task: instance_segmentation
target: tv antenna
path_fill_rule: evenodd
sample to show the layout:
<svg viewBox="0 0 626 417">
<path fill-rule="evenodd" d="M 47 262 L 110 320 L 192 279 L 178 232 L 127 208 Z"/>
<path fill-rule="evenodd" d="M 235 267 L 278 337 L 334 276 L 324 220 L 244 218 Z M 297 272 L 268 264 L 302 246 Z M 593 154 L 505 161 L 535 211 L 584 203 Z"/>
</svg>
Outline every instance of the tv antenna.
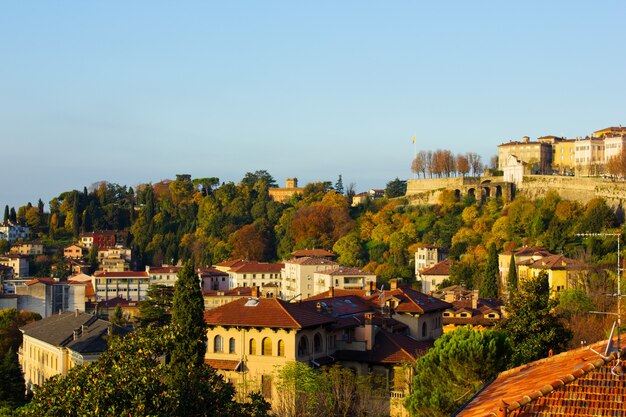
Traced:
<svg viewBox="0 0 626 417">
<path fill-rule="evenodd" d="M 621 289 L 621 271 L 622 271 L 620 255 L 621 233 L 578 233 L 577 236 L 588 237 L 617 237 L 617 292 L 615 295 L 617 298 L 617 312 L 610 312 L 590 311 L 589 313 L 595 314 L 610 315 L 617 316 L 612 328 L 604 355 L 590 348 L 595 353 L 602 357 L 603 359 L 607 359 L 610 354 L 615 352 L 616 356 L 616 364 L 611 369 L 612 374 L 619 377 L 624 375 L 617 372 L 621 364 L 621 300 L 622 296 Z M 613 345 L 613 336 L 617 329 L 617 343 L 615 347 Z"/>
</svg>

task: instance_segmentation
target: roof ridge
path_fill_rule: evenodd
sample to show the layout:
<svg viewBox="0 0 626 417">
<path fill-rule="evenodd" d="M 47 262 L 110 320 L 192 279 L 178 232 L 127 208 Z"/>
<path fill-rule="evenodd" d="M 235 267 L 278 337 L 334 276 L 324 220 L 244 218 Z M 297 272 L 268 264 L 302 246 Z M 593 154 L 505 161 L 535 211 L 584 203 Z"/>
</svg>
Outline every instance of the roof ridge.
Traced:
<svg viewBox="0 0 626 417">
<path fill-rule="evenodd" d="M 280 300 L 276 299 L 277 298 L 272 298 L 272 300 L 276 302 L 284 312 L 288 315 L 291 320 L 295 323 L 296 327 L 302 328 L 302 326 L 293 316 L 287 309 Z"/>
</svg>

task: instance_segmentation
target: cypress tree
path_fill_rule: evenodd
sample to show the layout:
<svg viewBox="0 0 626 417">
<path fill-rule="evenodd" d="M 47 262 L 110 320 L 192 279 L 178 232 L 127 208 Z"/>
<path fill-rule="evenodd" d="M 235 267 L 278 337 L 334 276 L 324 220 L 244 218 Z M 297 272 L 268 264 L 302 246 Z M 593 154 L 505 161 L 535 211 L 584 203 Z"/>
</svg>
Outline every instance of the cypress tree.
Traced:
<svg viewBox="0 0 626 417">
<path fill-rule="evenodd" d="M 206 327 L 203 316 L 204 310 L 204 304 L 199 279 L 190 261 L 188 261 L 178 275 L 172 305 L 172 317 L 171 322 L 177 338 L 170 355 L 169 372 L 169 379 L 170 389 L 178 391 L 180 399 L 178 415 L 196 415 L 198 403 L 197 396 L 202 389 L 202 384 L 194 377 L 199 375 L 203 371 L 207 340 Z"/>
<path fill-rule="evenodd" d="M 342 179 L 342 175 L 339 175 L 338 179 L 335 185 L 335 191 L 338 193 L 343 195 L 344 193 L 344 188 Z"/>
<path fill-rule="evenodd" d="M 16 223 L 17 219 L 17 215 L 16 211 L 14 207 L 12 207 L 10 211 L 10 215 L 9 218 L 11 222 Z"/>
<path fill-rule="evenodd" d="M 25 384 L 17 356 L 12 347 L 10 348 L 6 354 L 0 366 L 0 375 L 2 382 L 0 385 L 0 404 L 4 403 L 10 406 L 18 406 L 23 404 L 25 399 Z"/>
<path fill-rule="evenodd" d="M 517 291 L 518 283 L 517 269 L 516 266 L 514 253 L 512 251 L 511 255 L 509 268 L 508 275 L 508 279 L 507 288 L 510 294 Z"/>
<path fill-rule="evenodd" d="M 479 296 L 482 298 L 498 298 L 498 278 L 499 274 L 498 263 L 498 256 L 495 244 L 492 243 L 489 247 L 488 252 L 488 257 L 487 262 L 479 289 Z"/>
<path fill-rule="evenodd" d="M 8 205 L 5 205 L 4 214 L 4 219 L 3 219 L 5 223 L 9 220 L 9 209 Z"/>
</svg>

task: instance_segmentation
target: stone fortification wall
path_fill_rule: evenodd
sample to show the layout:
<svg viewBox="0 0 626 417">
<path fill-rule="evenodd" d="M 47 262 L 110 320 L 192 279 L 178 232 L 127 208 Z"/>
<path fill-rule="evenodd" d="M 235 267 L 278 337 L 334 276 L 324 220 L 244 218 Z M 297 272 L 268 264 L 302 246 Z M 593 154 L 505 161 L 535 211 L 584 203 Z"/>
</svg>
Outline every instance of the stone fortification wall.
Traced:
<svg viewBox="0 0 626 417">
<path fill-rule="evenodd" d="M 607 200 L 610 205 L 616 206 L 626 200 L 626 181 L 597 178 L 570 177 L 564 176 L 546 176 L 524 176 L 521 185 L 520 183 L 516 190 L 517 195 L 523 195 L 533 199 L 544 196 L 550 190 L 557 191 L 562 198 L 586 203 L 590 200 L 596 197 L 601 197 Z"/>
<path fill-rule="evenodd" d="M 550 190 L 557 191 L 561 197 L 565 199 L 578 201 L 584 204 L 596 197 L 603 197 L 611 206 L 616 207 L 626 201 L 626 181 L 596 178 L 541 175 L 523 176 L 523 181 L 515 187 L 514 195 L 522 195 L 532 199 L 541 198 Z M 460 191 L 460 196 L 466 195 L 470 190 L 475 189 L 477 199 L 481 194 L 477 190 L 491 186 L 493 191 L 493 184 L 502 184 L 502 177 L 493 177 L 469 178 L 445 178 L 408 180 L 406 197 L 411 204 L 439 204 L 442 191 Z"/>
</svg>

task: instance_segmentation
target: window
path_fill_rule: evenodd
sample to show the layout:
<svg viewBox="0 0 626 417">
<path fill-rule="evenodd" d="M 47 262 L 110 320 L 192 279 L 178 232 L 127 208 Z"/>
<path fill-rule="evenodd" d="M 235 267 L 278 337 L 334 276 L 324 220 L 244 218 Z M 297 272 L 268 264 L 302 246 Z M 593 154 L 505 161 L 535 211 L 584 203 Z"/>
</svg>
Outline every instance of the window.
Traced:
<svg viewBox="0 0 626 417">
<path fill-rule="evenodd" d="M 308 340 L 307 336 L 303 335 L 300 339 L 299 343 L 298 344 L 298 355 L 301 356 L 307 355 L 309 353 L 308 348 Z"/>
<path fill-rule="evenodd" d="M 214 352 L 223 352 L 223 337 L 219 335 L 218 335 L 214 337 Z"/>
<path fill-rule="evenodd" d="M 278 356 L 283 357 L 285 356 L 285 344 L 283 340 L 282 339 L 278 341 L 278 353 L 277 351 Z"/>
<path fill-rule="evenodd" d="M 272 343 L 271 338 L 267 337 L 262 340 L 262 350 L 261 354 L 265 356 L 271 356 L 272 354 Z"/>
<path fill-rule="evenodd" d="M 236 343 L 235 338 L 232 338 L 232 336 L 229 340 L 229 353 L 234 354 L 232 353 L 236 353 Z"/>
<path fill-rule="evenodd" d="M 424 322 L 422 326 L 422 337 L 426 337 L 427 335 L 427 324 Z"/>
<path fill-rule="evenodd" d="M 249 354 L 252 355 L 256 355 L 256 340 L 254 339 L 250 339 L 249 344 Z"/>
<path fill-rule="evenodd" d="M 322 338 L 320 334 L 318 333 L 317 332 L 314 336 L 314 352 L 317 353 L 321 352 L 322 350 Z"/>
</svg>

